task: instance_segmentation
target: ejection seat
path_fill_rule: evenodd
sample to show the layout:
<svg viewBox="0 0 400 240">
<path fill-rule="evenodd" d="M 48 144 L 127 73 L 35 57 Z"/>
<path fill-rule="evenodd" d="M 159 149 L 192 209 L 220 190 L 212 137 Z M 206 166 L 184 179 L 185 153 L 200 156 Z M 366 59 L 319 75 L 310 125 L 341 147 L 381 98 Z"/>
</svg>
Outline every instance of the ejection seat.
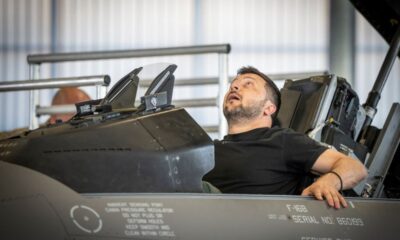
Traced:
<svg viewBox="0 0 400 240">
<path fill-rule="evenodd" d="M 315 140 L 333 147 L 342 152 L 348 155 L 354 155 L 362 161 L 364 160 L 368 149 L 356 142 L 363 120 L 358 96 L 352 89 L 345 79 L 337 77 L 334 75 L 322 75 L 294 81 L 292 80 L 286 80 L 284 86 L 281 90 L 281 108 L 277 116 L 278 121 L 281 127 L 290 128 L 294 130 L 308 135 Z"/>
<path fill-rule="evenodd" d="M 286 128 L 290 128 L 296 131 L 307 134 L 317 126 L 317 124 L 325 121 L 323 115 L 326 116 L 331 100 L 333 96 L 336 83 L 334 77 L 329 77 L 322 76 L 318 77 L 312 77 L 308 79 L 296 80 L 297 81 L 290 80 L 286 80 L 284 86 L 281 90 L 281 108 L 277 116 L 280 126 Z"/>
<path fill-rule="evenodd" d="M 277 121 L 280 126 L 286 128 L 290 128 L 298 132 L 306 134 L 315 140 L 329 147 L 333 147 L 346 154 L 364 160 L 366 153 L 366 149 L 355 141 L 355 139 L 359 132 L 357 119 L 359 108 L 359 100 L 357 95 L 351 88 L 345 79 L 337 77 L 334 75 L 322 75 L 299 80 L 286 80 L 281 92 L 281 107 L 277 116 Z M 306 176 L 304 182 L 299 184 L 298 191 L 301 192 L 303 188 L 312 183 L 315 175 Z"/>
</svg>

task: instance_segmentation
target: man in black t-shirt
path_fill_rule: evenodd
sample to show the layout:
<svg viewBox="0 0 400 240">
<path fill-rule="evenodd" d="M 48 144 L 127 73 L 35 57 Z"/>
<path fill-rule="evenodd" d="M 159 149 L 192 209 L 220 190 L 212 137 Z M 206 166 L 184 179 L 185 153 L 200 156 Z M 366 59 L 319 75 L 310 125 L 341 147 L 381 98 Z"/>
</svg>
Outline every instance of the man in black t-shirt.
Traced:
<svg viewBox="0 0 400 240">
<path fill-rule="evenodd" d="M 205 175 L 203 179 L 213 184 L 224 193 L 277 194 L 299 194 L 313 196 L 318 200 L 326 199 L 329 205 L 338 208 L 342 205 L 346 208 L 347 204 L 339 190 L 352 188 L 367 176 L 367 171 L 361 162 L 336 151 L 325 147 L 303 134 L 297 133 L 292 130 L 276 127 L 272 127 L 274 118 L 280 106 L 280 95 L 279 90 L 273 82 L 265 75 L 253 67 L 244 67 L 239 70 L 224 98 L 224 114 L 228 122 L 228 133 L 222 141 L 215 140 L 215 168 Z M 321 175 L 317 180 L 301 192 L 297 192 L 304 180 L 311 172 Z"/>
</svg>

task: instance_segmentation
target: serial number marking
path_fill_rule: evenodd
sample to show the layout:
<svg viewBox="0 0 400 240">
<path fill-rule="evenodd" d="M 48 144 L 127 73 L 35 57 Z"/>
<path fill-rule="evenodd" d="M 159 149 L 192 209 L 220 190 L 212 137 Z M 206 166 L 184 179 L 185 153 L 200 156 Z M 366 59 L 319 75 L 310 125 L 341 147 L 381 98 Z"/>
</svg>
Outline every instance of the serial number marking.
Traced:
<svg viewBox="0 0 400 240">
<path fill-rule="evenodd" d="M 308 210 L 305 205 L 297 204 L 286 204 L 286 206 L 289 212 L 290 212 L 307 213 L 308 211 Z"/>
<path fill-rule="evenodd" d="M 361 218 L 349 217 L 336 217 L 337 222 L 339 225 L 352 226 L 364 226 L 363 220 Z"/>
<path fill-rule="evenodd" d="M 304 215 L 291 215 L 291 219 L 292 219 L 294 223 L 307 224 L 324 224 L 333 225 L 337 224 L 343 226 L 353 226 L 362 227 L 364 226 L 364 222 L 361 218 L 353 217 L 337 217 L 335 218 L 327 216 L 321 216 L 319 220 L 316 216 Z"/>
<path fill-rule="evenodd" d="M 320 224 L 320 223 L 315 217 L 315 216 L 298 215 L 292 215 L 292 220 L 293 218 L 294 223 L 298 223 L 311 224 Z"/>
</svg>

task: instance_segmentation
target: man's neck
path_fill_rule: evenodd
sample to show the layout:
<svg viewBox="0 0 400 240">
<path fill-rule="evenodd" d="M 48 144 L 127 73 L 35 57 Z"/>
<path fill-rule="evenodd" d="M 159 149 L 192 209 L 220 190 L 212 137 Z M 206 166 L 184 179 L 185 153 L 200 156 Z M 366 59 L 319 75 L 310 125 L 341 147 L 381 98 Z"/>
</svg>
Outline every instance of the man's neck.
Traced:
<svg viewBox="0 0 400 240">
<path fill-rule="evenodd" d="M 272 120 L 269 118 L 262 118 L 260 119 L 251 120 L 247 119 L 242 119 L 238 121 L 232 121 L 228 122 L 228 134 L 236 134 L 245 132 L 258 128 L 271 127 L 272 125 Z"/>
</svg>

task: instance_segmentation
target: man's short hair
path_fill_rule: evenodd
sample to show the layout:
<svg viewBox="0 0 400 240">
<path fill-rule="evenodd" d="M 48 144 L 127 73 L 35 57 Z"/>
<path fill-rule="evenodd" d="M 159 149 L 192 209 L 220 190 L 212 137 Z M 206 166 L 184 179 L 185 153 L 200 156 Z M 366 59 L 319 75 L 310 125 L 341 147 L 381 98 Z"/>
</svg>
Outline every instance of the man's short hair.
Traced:
<svg viewBox="0 0 400 240">
<path fill-rule="evenodd" d="M 245 66 L 238 69 L 237 74 L 238 75 L 240 75 L 250 73 L 255 74 L 259 76 L 266 81 L 265 88 L 268 96 L 268 100 L 275 104 L 276 108 L 277 108 L 276 112 L 271 117 L 275 118 L 279 111 L 281 103 L 281 96 L 280 92 L 278 88 L 275 84 L 268 76 L 261 72 L 256 68 L 251 66 Z"/>
</svg>

